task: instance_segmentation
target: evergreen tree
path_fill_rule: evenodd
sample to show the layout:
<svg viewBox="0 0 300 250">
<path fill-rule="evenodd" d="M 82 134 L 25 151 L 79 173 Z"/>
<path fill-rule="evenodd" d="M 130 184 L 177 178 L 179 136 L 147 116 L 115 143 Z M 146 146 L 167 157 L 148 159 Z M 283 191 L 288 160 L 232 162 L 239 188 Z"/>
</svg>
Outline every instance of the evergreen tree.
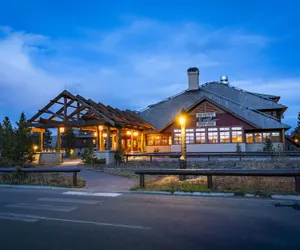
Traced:
<svg viewBox="0 0 300 250">
<path fill-rule="evenodd" d="M 65 149 L 67 157 L 68 156 L 70 156 L 70 150 L 75 146 L 76 140 L 76 136 L 74 132 L 73 128 L 67 128 L 65 132 L 62 136 L 62 144 L 64 149 Z"/>
<path fill-rule="evenodd" d="M 1 160 L 5 163 L 11 163 L 14 157 L 13 158 L 15 143 L 15 138 L 14 131 L 10 122 L 9 118 L 6 116 L 4 119 L 1 128 L 2 126 L 2 143 Z"/>
<path fill-rule="evenodd" d="M 44 148 L 48 149 L 51 148 L 52 140 L 52 133 L 49 129 L 45 129 L 44 135 L 43 140 L 44 138 Z"/>
<path fill-rule="evenodd" d="M 20 118 L 18 123 L 17 121 L 17 128 L 15 131 L 15 138 L 16 144 L 14 150 L 14 155 L 13 157 L 16 163 L 21 164 L 28 163 L 33 161 L 33 157 L 32 136 L 31 130 L 28 126 L 28 122 L 27 122 L 25 114 L 22 112 Z"/>
<path fill-rule="evenodd" d="M 264 143 L 264 146 L 263 151 L 268 152 L 273 152 L 274 150 L 273 144 L 271 140 L 268 138 L 267 137 Z"/>
<path fill-rule="evenodd" d="M 1 122 L 0 125 L 0 160 L 1 158 L 2 151 L 3 145 L 3 130 Z"/>
<path fill-rule="evenodd" d="M 300 113 L 299 111 L 298 116 L 297 126 L 293 132 L 293 133 L 296 137 L 297 139 L 300 138 Z"/>
</svg>

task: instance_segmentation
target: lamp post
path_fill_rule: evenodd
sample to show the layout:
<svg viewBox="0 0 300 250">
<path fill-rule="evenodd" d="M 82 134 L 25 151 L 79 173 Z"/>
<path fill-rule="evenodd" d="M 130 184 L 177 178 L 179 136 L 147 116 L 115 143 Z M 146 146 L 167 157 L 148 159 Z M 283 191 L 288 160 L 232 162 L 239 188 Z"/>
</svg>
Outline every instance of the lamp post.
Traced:
<svg viewBox="0 0 300 250">
<path fill-rule="evenodd" d="M 186 163 L 186 121 L 187 119 L 185 110 L 183 109 L 179 117 L 179 122 L 181 126 L 181 156 L 179 159 L 179 168 L 181 169 L 185 169 L 187 168 Z M 182 181 L 186 178 L 184 176 L 180 176 L 180 180 Z"/>
</svg>

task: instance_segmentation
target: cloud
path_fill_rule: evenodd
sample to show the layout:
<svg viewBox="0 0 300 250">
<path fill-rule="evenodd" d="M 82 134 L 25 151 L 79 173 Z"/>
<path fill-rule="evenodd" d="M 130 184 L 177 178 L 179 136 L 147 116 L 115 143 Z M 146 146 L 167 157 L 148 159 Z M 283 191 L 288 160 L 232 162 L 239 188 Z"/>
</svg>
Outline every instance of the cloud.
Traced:
<svg viewBox="0 0 300 250">
<path fill-rule="evenodd" d="M 10 113 L 15 116 L 19 111 L 24 110 L 31 115 L 64 89 L 101 102 L 121 108 L 140 109 L 182 91 L 187 88 L 187 80 L 186 69 L 192 66 L 197 66 L 200 70 L 200 82 L 218 80 L 220 75 L 229 75 L 232 84 L 248 90 L 273 94 L 282 96 L 282 102 L 287 105 L 300 97 L 294 90 L 300 80 L 291 77 L 280 78 L 273 74 L 273 68 L 269 66 L 264 51 L 274 39 L 258 34 L 254 34 L 241 29 L 230 28 L 214 29 L 203 24 L 189 22 L 172 24 L 150 19 L 125 20 L 123 25 L 107 32 L 100 30 L 86 30 L 78 38 L 61 39 L 44 36 L 43 34 L 33 34 L 28 31 L 15 31 L 9 27 L 0 27 L 0 116 Z M 272 73 L 274 79 L 266 78 Z"/>
</svg>

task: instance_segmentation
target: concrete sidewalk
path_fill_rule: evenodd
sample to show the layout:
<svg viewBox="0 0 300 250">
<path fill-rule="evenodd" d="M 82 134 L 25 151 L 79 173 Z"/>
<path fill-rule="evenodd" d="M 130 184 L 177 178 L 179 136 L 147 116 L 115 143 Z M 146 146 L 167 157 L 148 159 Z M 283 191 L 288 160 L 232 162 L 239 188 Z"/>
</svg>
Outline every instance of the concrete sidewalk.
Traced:
<svg viewBox="0 0 300 250">
<path fill-rule="evenodd" d="M 91 170 L 87 170 L 81 169 L 81 170 L 78 175 L 84 179 L 85 179 L 87 184 L 86 185 L 85 189 L 89 191 L 110 192 L 118 192 L 127 191 L 133 186 L 138 183 L 137 182 L 137 181 L 124 177 L 117 176 L 108 174 L 101 172 L 96 172 Z M 56 167 L 67 167 L 76 166 L 82 162 L 81 160 L 68 160 L 61 164 Z"/>
</svg>

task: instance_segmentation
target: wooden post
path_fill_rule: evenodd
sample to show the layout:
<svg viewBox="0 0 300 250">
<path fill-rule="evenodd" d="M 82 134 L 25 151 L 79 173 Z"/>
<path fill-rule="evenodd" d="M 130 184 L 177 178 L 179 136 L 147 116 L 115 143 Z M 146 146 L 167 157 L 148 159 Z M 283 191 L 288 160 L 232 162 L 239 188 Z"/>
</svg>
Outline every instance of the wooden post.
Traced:
<svg viewBox="0 0 300 250">
<path fill-rule="evenodd" d="M 144 135 L 142 131 L 141 134 L 141 152 L 144 152 Z"/>
<path fill-rule="evenodd" d="M 100 133 L 99 126 L 96 126 L 96 148 L 99 152 L 100 148 L 100 141 L 99 136 L 100 138 Z"/>
<path fill-rule="evenodd" d="M 60 151 L 61 149 L 61 135 L 60 128 L 58 128 L 57 131 L 57 150 Z"/>
<path fill-rule="evenodd" d="M 64 123 L 68 122 L 67 121 L 67 97 L 64 97 Z"/>
<path fill-rule="evenodd" d="M 43 143 L 44 145 L 43 140 L 43 132 L 42 131 L 38 134 L 40 134 L 39 140 L 40 138 L 39 143 L 40 145 L 39 146 L 41 153 L 43 150 Z"/>
<path fill-rule="evenodd" d="M 144 188 L 145 187 L 145 183 L 144 174 L 140 174 L 140 188 Z"/>
<path fill-rule="evenodd" d="M 282 129 L 282 151 L 285 151 L 286 150 L 285 143 L 285 131 L 286 130 Z"/>
<path fill-rule="evenodd" d="M 77 102 L 77 115 L 76 116 L 78 121 L 80 118 L 80 104 L 81 103 Z"/>
<path fill-rule="evenodd" d="M 300 193 L 300 176 L 296 176 L 295 179 L 295 191 L 299 193 Z"/>
<path fill-rule="evenodd" d="M 150 162 L 152 162 L 152 154 L 150 157 Z"/>
<path fill-rule="evenodd" d="M 107 149 L 110 150 L 111 148 L 110 132 L 110 127 L 107 127 Z"/>
<path fill-rule="evenodd" d="M 213 180 L 211 175 L 208 175 L 207 178 L 207 187 L 210 189 L 214 188 L 213 187 Z"/>
<path fill-rule="evenodd" d="M 131 152 L 133 152 L 133 138 L 134 140 L 133 133 L 135 132 L 131 131 Z"/>
<path fill-rule="evenodd" d="M 121 128 L 118 128 L 117 133 L 117 150 L 121 151 L 122 150 L 121 139 Z"/>
<path fill-rule="evenodd" d="M 77 172 L 73 172 L 73 186 L 77 186 Z"/>
</svg>

